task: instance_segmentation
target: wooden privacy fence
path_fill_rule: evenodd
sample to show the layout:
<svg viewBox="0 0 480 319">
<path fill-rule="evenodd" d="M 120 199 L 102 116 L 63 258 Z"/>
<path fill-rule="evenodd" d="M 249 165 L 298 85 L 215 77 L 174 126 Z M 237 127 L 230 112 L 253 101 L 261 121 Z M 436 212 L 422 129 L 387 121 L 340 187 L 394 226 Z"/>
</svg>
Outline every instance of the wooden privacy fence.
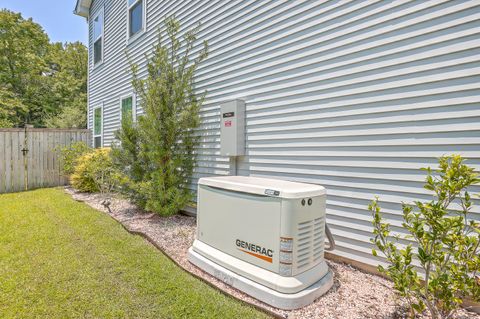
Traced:
<svg viewBox="0 0 480 319">
<path fill-rule="evenodd" d="M 61 175 L 60 166 L 60 161 L 57 148 L 79 141 L 89 143 L 90 139 L 90 131 L 85 129 L 51 129 L 24 128 L 20 129 L 0 129 L 0 193 L 14 192 L 37 188 L 64 185 L 67 183 L 66 177 Z"/>
</svg>

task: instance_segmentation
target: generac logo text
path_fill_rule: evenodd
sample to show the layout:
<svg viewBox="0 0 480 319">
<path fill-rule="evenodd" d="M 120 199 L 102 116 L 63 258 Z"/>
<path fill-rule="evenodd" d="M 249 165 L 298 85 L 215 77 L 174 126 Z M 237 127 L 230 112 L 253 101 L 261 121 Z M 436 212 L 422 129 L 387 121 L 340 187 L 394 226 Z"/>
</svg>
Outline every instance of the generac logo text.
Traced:
<svg viewBox="0 0 480 319">
<path fill-rule="evenodd" d="M 272 249 L 268 249 L 258 245 L 247 242 L 237 239 L 236 241 L 236 245 L 238 249 L 248 254 L 263 260 L 272 263 L 273 251 Z"/>
</svg>

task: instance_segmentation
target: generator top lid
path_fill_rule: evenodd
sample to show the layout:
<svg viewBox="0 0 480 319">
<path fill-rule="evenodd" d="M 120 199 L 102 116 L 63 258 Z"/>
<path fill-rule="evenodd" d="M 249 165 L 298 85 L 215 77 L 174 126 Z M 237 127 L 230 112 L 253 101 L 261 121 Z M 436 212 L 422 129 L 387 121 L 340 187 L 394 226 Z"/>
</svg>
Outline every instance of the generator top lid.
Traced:
<svg viewBox="0 0 480 319">
<path fill-rule="evenodd" d="M 294 182 L 282 180 L 245 176 L 223 176 L 221 177 L 210 177 L 200 178 L 198 184 L 235 191 L 260 195 L 270 196 L 284 198 L 298 198 L 313 197 L 326 194 L 326 192 L 324 187 L 318 185 Z"/>
</svg>

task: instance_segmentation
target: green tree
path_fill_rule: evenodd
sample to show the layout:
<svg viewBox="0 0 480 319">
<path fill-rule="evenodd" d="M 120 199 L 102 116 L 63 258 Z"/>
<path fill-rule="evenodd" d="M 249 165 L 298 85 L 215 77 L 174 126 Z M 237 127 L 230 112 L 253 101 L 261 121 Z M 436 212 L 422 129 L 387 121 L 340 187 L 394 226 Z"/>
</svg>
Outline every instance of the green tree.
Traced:
<svg viewBox="0 0 480 319">
<path fill-rule="evenodd" d="M 48 53 L 49 39 L 41 27 L 30 19 L 24 20 L 21 15 L 4 9 L 0 11 L 0 84 L 2 96 L 8 96 L 7 100 L 2 101 L 2 109 L 6 110 L 10 114 L 9 121 L 16 126 L 28 123 L 40 124 L 43 113 L 42 97 L 46 94 L 44 90 L 44 83 L 41 76 L 49 71 L 45 62 L 45 58 Z"/>
<path fill-rule="evenodd" d="M 158 41 L 153 50 L 153 54 L 148 58 L 146 78 L 139 78 L 138 65 L 132 64 L 133 84 L 138 97 L 139 105 L 144 109 L 144 115 L 140 116 L 136 124 L 128 120 L 122 121 L 122 127 L 117 136 L 120 142 L 114 149 L 113 155 L 116 162 L 128 179 L 124 186 L 131 198 L 148 210 L 157 212 L 163 215 L 175 214 L 191 200 L 191 194 L 188 187 L 196 160 L 194 151 L 199 142 L 195 130 L 200 124 L 199 111 L 204 99 L 204 95 L 197 96 L 194 92 L 194 75 L 200 62 L 206 58 L 208 53 L 207 43 L 203 42 L 203 49 L 192 57 L 192 49 L 196 41 L 197 28 L 187 31 L 182 38 L 178 37 L 180 23 L 172 17 L 165 20 L 167 38 L 163 45 L 160 33 Z"/>
<path fill-rule="evenodd" d="M 0 13 L 0 126 L 22 126 L 26 124 L 33 124 L 38 127 L 46 126 L 55 127 L 86 127 L 87 59 L 87 50 L 84 45 L 78 42 L 74 43 L 50 43 L 48 37 L 41 26 L 29 19 L 23 19 L 20 14 L 3 9 Z"/>
<path fill-rule="evenodd" d="M 85 128 L 87 119 L 87 86 L 88 52 L 86 47 L 79 42 L 65 44 L 57 43 L 51 45 L 48 57 L 48 61 L 50 69 L 50 73 L 48 77 L 50 95 L 49 100 L 44 104 L 52 106 L 52 109 L 47 110 L 48 115 L 45 120 L 46 127 L 67 128 Z"/>
<path fill-rule="evenodd" d="M 26 113 L 26 107 L 18 97 L 15 93 L 5 87 L 0 85 L 0 128 L 7 128 L 15 126 L 17 122 L 18 114 Z"/>
<path fill-rule="evenodd" d="M 372 213 L 375 239 L 371 240 L 386 257 L 388 264 L 387 269 L 379 265 L 379 270 L 391 278 L 398 294 L 409 301 L 412 316 L 427 308 L 432 318 L 451 318 L 466 296 L 480 302 L 480 222 L 467 218 L 472 208 L 472 200 L 467 188 L 480 182 L 473 168 L 464 164 L 463 158 L 458 155 L 440 157 L 438 170 L 432 175 L 432 169 L 428 168 L 425 189 L 434 192 L 434 198 L 427 202 L 416 201 L 414 206 L 403 204 L 403 227 L 411 234 L 403 239 L 414 239 L 415 245 L 401 246 L 396 242 L 400 236 L 391 236 L 390 225 L 384 222 L 378 201 L 374 200 L 369 207 Z M 423 271 L 422 277 L 412 263 L 415 258 Z M 449 208 L 452 203 L 458 207 L 454 209 Z M 377 257 L 377 252 L 373 250 L 373 255 Z"/>
</svg>

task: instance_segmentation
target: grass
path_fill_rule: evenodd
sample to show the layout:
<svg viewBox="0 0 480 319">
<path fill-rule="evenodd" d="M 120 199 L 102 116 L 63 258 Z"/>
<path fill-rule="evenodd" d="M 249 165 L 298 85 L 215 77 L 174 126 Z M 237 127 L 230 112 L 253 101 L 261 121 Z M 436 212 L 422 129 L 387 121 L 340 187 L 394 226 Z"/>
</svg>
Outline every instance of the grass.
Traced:
<svg viewBox="0 0 480 319">
<path fill-rule="evenodd" d="M 31 318 L 35 317 L 70 318 L 262 318 L 264 314 L 220 293 L 182 270 L 140 237 L 131 235 L 107 215 L 73 200 L 60 189 L 44 189 L 29 192 L 0 195 L 0 318 Z"/>
</svg>

